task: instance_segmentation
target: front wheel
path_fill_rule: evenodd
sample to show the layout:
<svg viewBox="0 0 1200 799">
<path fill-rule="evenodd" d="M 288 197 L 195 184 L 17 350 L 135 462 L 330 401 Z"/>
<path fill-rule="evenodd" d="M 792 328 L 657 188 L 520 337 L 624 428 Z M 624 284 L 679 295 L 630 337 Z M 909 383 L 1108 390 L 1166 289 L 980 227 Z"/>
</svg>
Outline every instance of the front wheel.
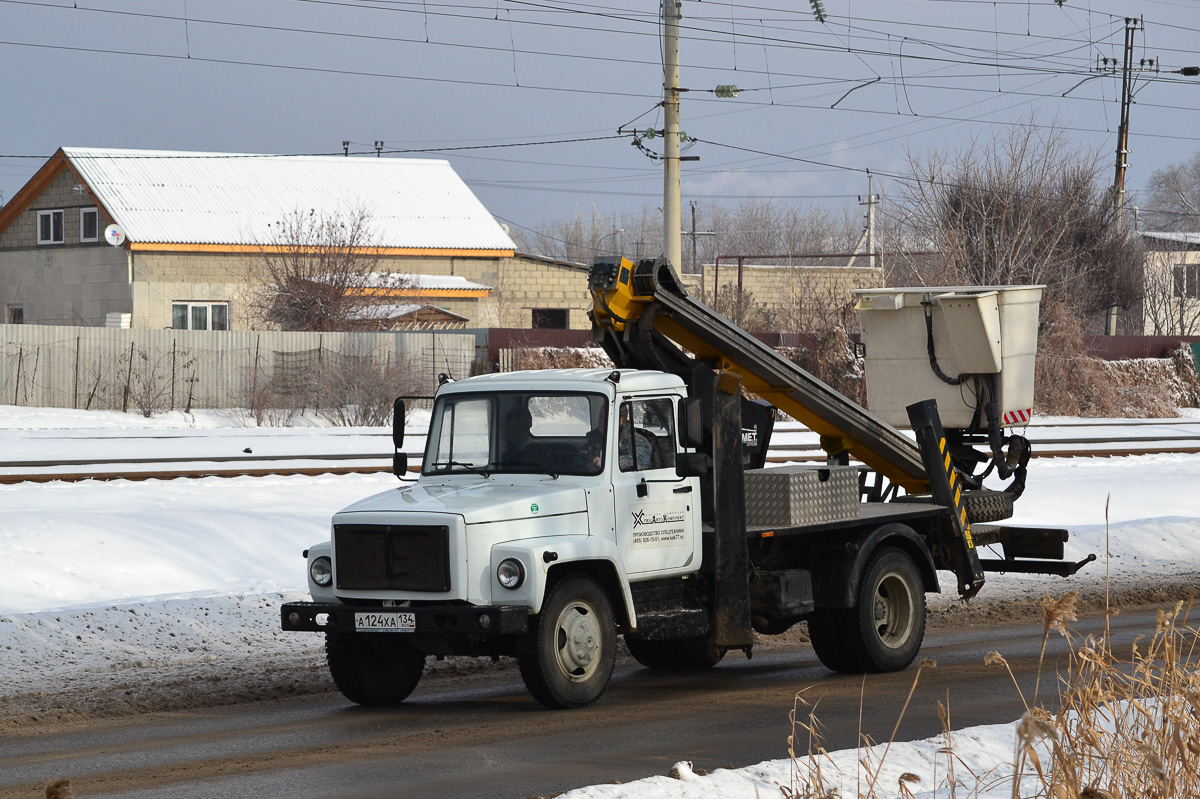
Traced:
<svg viewBox="0 0 1200 799">
<path fill-rule="evenodd" d="M 411 694 L 421 678 L 425 663 L 425 655 L 391 633 L 358 634 L 330 632 L 326 634 L 326 657 L 330 673 L 337 687 L 348 700 L 361 705 L 388 705 L 400 703 Z"/>
<path fill-rule="evenodd" d="M 519 651 L 518 660 L 523 681 L 536 702 L 553 709 L 577 708 L 592 704 L 601 696 L 611 677 L 615 660 L 616 634 L 614 615 L 607 594 L 594 578 L 583 574 L 567 575 L 551 587 L 546 595 L 541 612 L 530 620 L 530 627 Z"/>
</svg>

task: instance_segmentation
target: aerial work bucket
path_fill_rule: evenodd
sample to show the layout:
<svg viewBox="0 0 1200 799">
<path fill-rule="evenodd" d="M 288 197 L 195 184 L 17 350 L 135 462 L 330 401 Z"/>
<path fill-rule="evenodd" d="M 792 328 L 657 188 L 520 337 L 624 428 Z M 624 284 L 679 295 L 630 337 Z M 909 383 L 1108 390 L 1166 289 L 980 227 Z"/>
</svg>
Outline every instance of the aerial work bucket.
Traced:
<svg viewBox="0 0 1200 799">
<path fill-rule="evenodd" d="M 927 399 L 935 399 L 945 428 L 986 429 L 989 424 L 982 405 L 990 400 L 998 403 L 1000 426 L 1023 426 L 1030 418 L 1034 395 L 1034 374 L 1040 301 L 1044 285 L 1021 286 L 880 288 L 855 291 L 865 349 L 867 404 L 872 412 L 894 427 L 909 427 L 906 406 Z"/>
</svg>

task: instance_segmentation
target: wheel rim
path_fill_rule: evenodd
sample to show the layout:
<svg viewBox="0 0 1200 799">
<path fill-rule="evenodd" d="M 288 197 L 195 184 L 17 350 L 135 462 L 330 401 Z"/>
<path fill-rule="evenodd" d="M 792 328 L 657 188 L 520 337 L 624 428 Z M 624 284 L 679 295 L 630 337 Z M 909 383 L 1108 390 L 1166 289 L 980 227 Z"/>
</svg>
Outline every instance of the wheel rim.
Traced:
<svg viewBox="0 0 1200 799">
<path fill-rule="evenodd" d="M 897 572 L 889 572 L 882 577 L 877 586 L 873 606 L 873 619 L 874 627 L 883 645 L 889 648 L 896 649 L 905 645 L 911 636 L 915 614 L 915 602 L 909 583 Z"/>
<path fill-rule="evenodd" d="M 558 665 L 564 676 L 575 682 L 582 682 L 594 675 L 600 665 L 602 644 L 602 632 L 593 608 L 588 603 L 578 600 L 569 604 L 559 616 L 556 625 L 555 654 Z"/>
</svg>

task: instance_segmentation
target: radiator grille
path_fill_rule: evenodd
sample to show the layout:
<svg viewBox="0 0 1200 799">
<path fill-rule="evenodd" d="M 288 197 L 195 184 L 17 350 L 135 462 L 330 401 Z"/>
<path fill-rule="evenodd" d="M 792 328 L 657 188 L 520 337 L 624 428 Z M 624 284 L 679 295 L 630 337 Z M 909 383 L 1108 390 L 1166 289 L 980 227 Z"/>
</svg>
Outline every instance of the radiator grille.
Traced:
<svg viewBox="0 0 1200 799">
<path fill-rule="evenodd" d="M 393 590 L 443 592 L 450 590 L 449 546 L 449 528 L 444 526 L 354 525 L 334 525 L 334 539 L 337 588 L 348 590 Z"/>
</svg>

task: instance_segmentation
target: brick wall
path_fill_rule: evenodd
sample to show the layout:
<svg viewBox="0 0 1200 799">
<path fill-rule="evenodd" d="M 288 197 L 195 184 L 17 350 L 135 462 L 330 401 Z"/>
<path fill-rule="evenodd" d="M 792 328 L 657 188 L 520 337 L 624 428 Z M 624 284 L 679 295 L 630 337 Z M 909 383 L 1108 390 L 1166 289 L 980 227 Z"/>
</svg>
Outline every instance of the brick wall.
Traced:
<svg viewBox="0 0 1200 799">
<path fill-rule="evenodd" d="M 784 310 L 807 293 L 843 297 L 849 303 L 852 289 L 882 287 L 884 283 L 882 271 L 865 267 L 788 267 L 745 264 L 741 275 L 743 289 L 753 294 L 756 301 L 774 311 Z M 737 263 L 722 262 L 718 271 L 714 265 L 704 265 L 704 285 L 710 295 L 718 283 L 721 288 L 738 286 L 739 272 Z"/>
</svg>

